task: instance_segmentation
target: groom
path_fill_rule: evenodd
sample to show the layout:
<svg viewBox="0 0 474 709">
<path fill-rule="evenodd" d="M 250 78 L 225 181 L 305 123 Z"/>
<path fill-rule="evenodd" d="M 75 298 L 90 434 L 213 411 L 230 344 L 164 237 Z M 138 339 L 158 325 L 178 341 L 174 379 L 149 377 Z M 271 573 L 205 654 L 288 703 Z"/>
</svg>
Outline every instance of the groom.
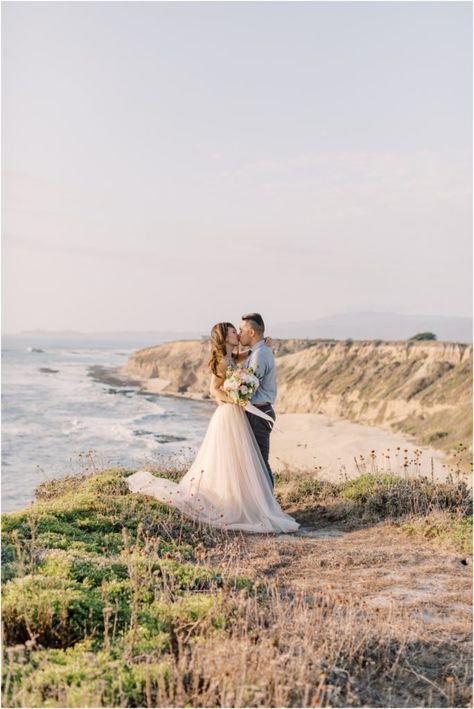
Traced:
<svg viewBox="0 0 474 709">
<path fill-rule="evenodd" d="M 274 357 L 271 349 L 264 344 L 264 322 L 260 313 L 251 313 L 242 316 L 239 333 L 240 344 L 250 348 L 243 367 L 253 367 L 260 381 L 259 385 L 250 403 L 269 415 L 275 422 L 276 416 L 272 406 L 276 397 L 276 370 Z M 270 434 L 273 426 L 270 422 L 254 414 L 246 412 L 249 422 L 266 465 L 272 487 L 274 487 L 274 479 L 269 463 Z"/>
</svg>

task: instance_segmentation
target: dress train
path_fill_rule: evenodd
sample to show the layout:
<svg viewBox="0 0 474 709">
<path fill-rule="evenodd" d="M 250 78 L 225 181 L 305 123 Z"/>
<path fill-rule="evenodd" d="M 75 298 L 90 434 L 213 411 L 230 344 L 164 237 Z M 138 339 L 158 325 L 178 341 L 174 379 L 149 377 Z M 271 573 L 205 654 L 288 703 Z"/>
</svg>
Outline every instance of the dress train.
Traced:
<svg viewBox="0 0 474 709">
<path fill-rule="evenodd" d="M 225 404 L 217 407 L 212 417 L 200 448 L 190 468 L 178 483 L 155 476 L 144 470 L 140 470 L 125 479 L 131 491 L 149 495 L 177 508 L 186 516 L 195 521 L 226 529 L 258 533 L 275 532 L 283 533 L 297 531 L 299 523 L 283 511 L 275 498 L 262 455 L 244 411 L 238 404 Z"/>
</svg>

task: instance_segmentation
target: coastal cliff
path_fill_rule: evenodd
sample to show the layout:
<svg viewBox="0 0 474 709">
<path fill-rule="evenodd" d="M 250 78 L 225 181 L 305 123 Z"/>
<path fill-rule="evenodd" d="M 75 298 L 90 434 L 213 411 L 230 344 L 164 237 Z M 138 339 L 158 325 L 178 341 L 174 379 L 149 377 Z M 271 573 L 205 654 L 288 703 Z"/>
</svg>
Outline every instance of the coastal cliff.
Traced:
<svg viewBox="0 0 474 709">
<path fill-rule="evenodd" d="M 280 412 L 320 413 L 363 424 L 374 425 L 411 435 L 422 445 L 431 445 L 447 452 L 462 443 L 470 449 L 472 430 L 472 344 L 432 341 L 409 341 L 387 342 L 380 341 L 276 340 L 273 347 L 278 367 L 278 395 L 275 408 Z M 209 352 L 208 340 L 172 342 L 140 350 L 131 355 L 121 373 L 131 379 L 141 380 L 147 389 L 197 398 L 209 397 L 209 373 L 206 366 Z"/>
<path fill-rule="evenodd" d="M 128 378 L 143 380 L 153 379 L 153 390 L 171 394 L 183 394 L 194 397 L 203 398 L 209 396 L 210 375 L 207 365 L 209 357 L 209 342 L 206 338 L 200 341 L 175 341 L 143 349 L 133 353 L 120 373 Z M 313 340 L 278 340 L 274 342 L 273 351 L 279 362 L 282 356 L 296 353 L 315 344 Z"/>
</svg>

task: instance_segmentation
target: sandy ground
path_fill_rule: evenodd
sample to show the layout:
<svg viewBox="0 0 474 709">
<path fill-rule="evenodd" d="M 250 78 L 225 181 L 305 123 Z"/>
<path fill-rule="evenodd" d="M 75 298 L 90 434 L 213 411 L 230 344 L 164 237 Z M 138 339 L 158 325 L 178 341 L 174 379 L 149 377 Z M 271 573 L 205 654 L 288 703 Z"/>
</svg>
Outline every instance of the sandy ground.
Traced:
<svg viewBox="0 0 474 709">
<path fill-rule="evenodd" d="M 288 413 L 277 415 L 276 427 L 271 436 L 270 464 L 275 473 L 287 469 L 295 472 L 312 470 L 318 478 L 339 482 L 346 473 L 348 478 L 354 477 L 363 472 L 370 472 L 372 463 L 371 450 L 375 451 L 375 462 L 379 468 L 390 466 L 392 471 L 404 474 L 404 455 L 408 460 L 407 474 L 431 474 L 431 458 L 433 458 L 434 477 L 441 480 L 445 478 L 449 471 L 442 466 L 446 459 L 443 453 L 432 448 L 418 446 L 400 434 L 391 432 L 378 427 L 363 425 L 342 420 L 336 420 L 322 414 L 311 414 Z M 415 450 L 422 451 L 417 461 Z M 361 454 L 365 458 L 365 466 L 360 458 Z M 359 472 L 354 459 L 358 460 Z M 390 459 L 383 457 L 389 455 Z"/>
</svg>

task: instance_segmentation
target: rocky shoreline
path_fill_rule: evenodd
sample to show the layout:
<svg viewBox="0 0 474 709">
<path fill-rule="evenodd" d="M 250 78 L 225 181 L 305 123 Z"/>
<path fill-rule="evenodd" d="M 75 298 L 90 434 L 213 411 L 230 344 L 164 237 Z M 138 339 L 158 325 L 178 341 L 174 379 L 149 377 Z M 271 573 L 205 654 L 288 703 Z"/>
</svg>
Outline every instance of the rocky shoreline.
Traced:
<svg viewBox="0 0 474 709">
<path fill-rule="evenodd" d="M 101 365 L 91 365 L 88 369 L 88 375 L 95 381 L 113 387 L 121 388 L 122 392 L 128 390 L 126 388 L 138 389 L 137 394 L 150 395 L 158 395 L 171 398 L 180 398 L 204 401 L 211 401 L 211 397 L 209 394 L 189 393 L 183 393 L 166 390 L 169 381 L 156 378 L 148 379 L 129 375 L 125 367 L 108 367 Z"/>
</svg>

